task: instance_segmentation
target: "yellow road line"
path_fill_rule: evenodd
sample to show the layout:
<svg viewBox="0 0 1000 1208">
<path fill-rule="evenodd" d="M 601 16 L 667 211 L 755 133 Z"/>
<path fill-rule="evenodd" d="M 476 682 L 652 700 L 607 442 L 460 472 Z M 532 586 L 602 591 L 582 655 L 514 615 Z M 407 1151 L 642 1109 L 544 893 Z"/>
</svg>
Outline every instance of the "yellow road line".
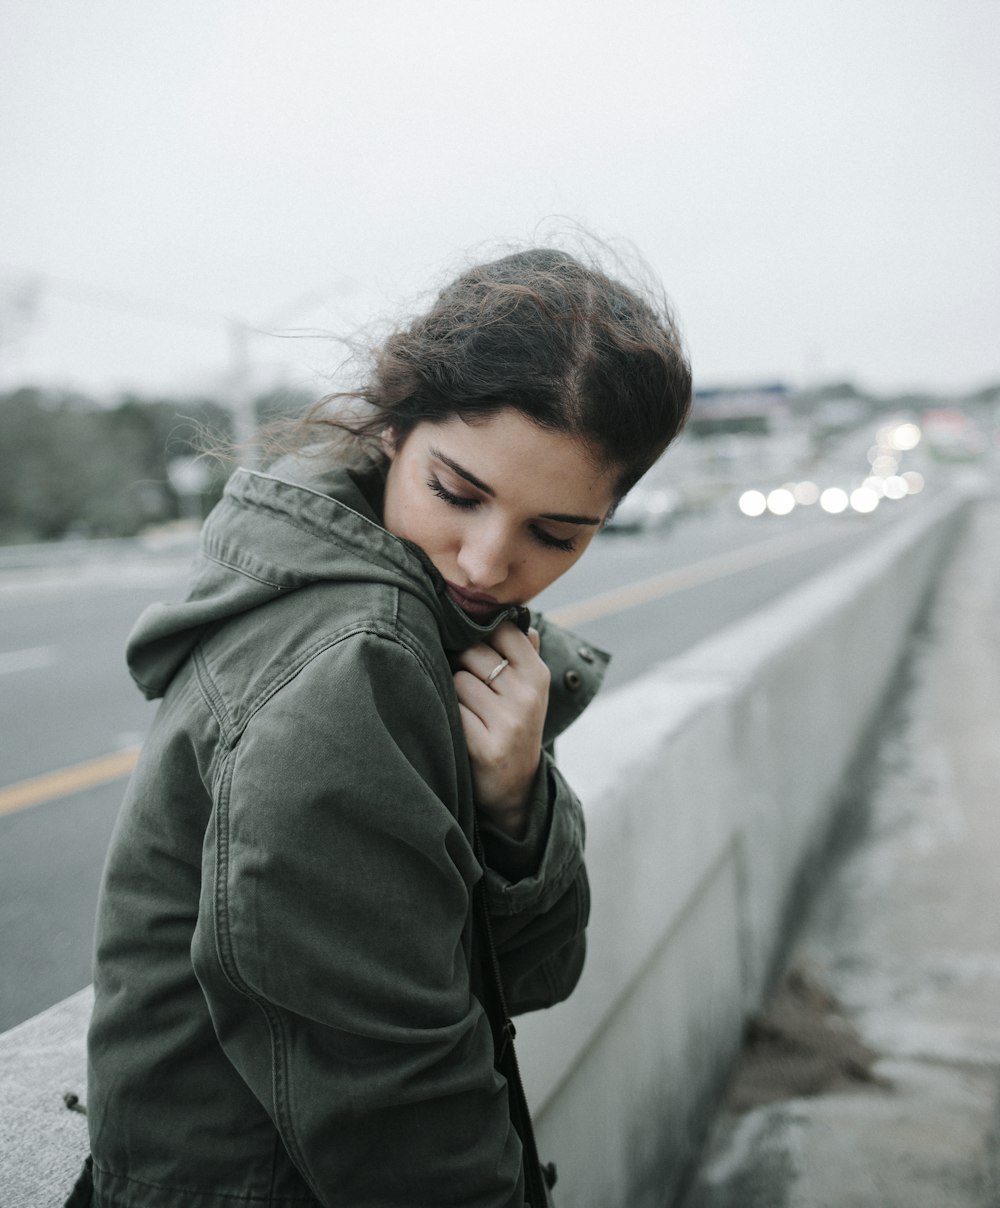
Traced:
<svg viewBox="0 0 1000 1208">
<path fill-rule="evenodd" d="M 722 554 L 607 591 L 580 601 L 547 611 L 547 615 L 559 625 L 575 626 L 643 604 L 668 594 L 695 586 L 787 556 L 802 549 L 811 548 L 843 535 L 840 530 L 829 530 L 821 534 L 807 530 L 778 536 L 741 549 Z"/>
<path fill-rule="evenodd" d="M 140 750 L 137 746 L 125 750 L 93 759 L 76 765 L 19 782 L 0 790 L 0 816 L 62 797 L 127 776 L 135 765 Z"/>
<path fill-rule="evenodd" d="M 623 586 L 546 612 L 556 623 L 572 626 L 614 614 L 663 596 L 769 562 L 842 535 L 839 530 L 819 534 L 809 531 L 786 534 Z M 132 771 L 139 753 L 139 747 L 131 748 L 33 778 L 0 789 L 0 816 L 122 778 Z"/>
</svg>

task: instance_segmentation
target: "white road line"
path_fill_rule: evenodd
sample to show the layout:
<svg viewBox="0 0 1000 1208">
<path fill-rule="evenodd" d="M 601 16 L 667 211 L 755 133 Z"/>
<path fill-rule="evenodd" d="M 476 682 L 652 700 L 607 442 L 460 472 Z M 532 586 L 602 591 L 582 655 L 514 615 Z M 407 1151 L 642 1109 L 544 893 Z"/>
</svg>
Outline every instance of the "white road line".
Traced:
<svg viewBox="0 0 1000 1208">
<path fill-rule="evenodd" d="M 53 665 L 57 660 L 57 652 L 54 646 L 41 646 L 6 652 L 0 652 L 0 675 L 11 672 L 37 669 Z"/>
</svg>

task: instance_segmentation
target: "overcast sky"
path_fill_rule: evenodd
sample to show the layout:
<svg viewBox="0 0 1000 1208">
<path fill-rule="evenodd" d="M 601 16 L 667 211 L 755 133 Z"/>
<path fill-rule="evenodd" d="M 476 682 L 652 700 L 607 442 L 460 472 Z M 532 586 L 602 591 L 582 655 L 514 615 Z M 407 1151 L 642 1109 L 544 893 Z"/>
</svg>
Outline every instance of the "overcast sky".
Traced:
<svg viewBox="0 0 1000 1208">
<path fill-rule="evenodd" d="M 670 293 L 683 323 L 700 386 L 779 378 L 795 383 L 848 376 L 877 391 L 920 386 L 965 390 L 1000 376 L 1000 2 L 987 0 L 172 0 L 3 0 L 0 20 L 0 385 L 54 381 L 92 389 L 191 389 L 223 380 L 232 367 L 226 318 L 270 329 L 343 330 L 387 312 L 500 240 L 551 240 L 561 218 L 638 249 Z M 253 337 L 248 349 L 256 374 L 279 373 L 308 388 L 337 362 L 331 342 Z"/>
</svg>

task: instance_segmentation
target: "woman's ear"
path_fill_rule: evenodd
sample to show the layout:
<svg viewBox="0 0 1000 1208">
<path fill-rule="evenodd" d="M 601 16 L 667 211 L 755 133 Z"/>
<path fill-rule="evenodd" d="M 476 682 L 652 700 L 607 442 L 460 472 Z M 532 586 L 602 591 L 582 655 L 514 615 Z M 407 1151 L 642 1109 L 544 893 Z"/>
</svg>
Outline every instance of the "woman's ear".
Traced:
<svg viewBox="0 0 1000 1208">
<path fill-rule="evenodd" d="M 396 452 L 398 441 L 397 428 L 389 426 L 383 429 L 381 435 L 381 442 L 383 450 L 388 460 L 393 460 Z"/>
</svg>

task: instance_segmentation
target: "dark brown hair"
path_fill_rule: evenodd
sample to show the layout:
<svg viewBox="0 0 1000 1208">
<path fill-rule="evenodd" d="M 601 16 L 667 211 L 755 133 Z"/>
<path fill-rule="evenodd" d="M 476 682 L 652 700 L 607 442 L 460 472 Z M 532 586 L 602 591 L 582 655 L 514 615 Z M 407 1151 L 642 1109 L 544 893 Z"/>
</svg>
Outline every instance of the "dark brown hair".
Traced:
<svg viewBox="0 0 1000 1208">
<path fill-rule="evenodd" d="M 682 428 L 691 404 L 691 370 L 677 325 L 664 298 L 654 299 L 559 250 L 533 247 L 469 269 L 443 290 L 428 311 L 390 334 L 378 350 L 366 385 L 322 399 L 305 418 L 302 440 L 320 452 L 331 438 L 342 454 L 381 457 L 381 435 L 388 429 L 398 444 L 419 422 L 441 422 L 457 415 L 472 424 L 510 406 L 543 428 L 567 433 L 585 446 L 599 465 L 616 469 L 619 499 L 642 476 Z"/>
</svg>

